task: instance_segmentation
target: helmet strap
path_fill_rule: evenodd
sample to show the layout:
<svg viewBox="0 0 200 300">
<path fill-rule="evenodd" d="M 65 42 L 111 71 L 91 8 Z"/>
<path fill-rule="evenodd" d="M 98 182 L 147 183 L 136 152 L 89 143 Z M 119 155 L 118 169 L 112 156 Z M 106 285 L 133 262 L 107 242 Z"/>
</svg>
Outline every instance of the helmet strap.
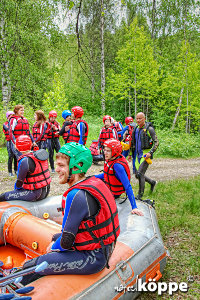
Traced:
<svg viewBox="0 0 200 300">
<path fill-rule="evenodd" d="M 72 168 L 70 168 L 69 173 L 68 180 L 67 178 L 67 182 L 68 184 L 70 180 L 72 175 Z"/>
</svg>

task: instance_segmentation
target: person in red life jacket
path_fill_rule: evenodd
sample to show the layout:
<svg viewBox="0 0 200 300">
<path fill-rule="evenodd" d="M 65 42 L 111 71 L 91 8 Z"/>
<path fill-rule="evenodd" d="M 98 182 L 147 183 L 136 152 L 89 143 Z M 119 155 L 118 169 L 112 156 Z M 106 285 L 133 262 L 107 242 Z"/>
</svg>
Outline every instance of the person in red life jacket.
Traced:
<svg viewBox="0 0 200 300">
<path fill-rule="evenodd" d="M 71 126 L 74 123 L 71 120 L 71 111 L 69 110 L 65 110 L 62 112 L 62 116 L 64 120 L 64 121 L 63 125 L 60 131 L 59 130 L 59 135 L 62 136 L 66 144 L 68 139 Z"/>
<path fill-rule="evenodd" d="M 122 135 L 123 127 L 122 123 L 115 120 L 114 120 L 113 124 L 116 129 L 118 136 L 118 140 L 121 141 L 122 139 Z"/>
<path fill-rule="evenodd" d="M 76 106 L 71 109 L 72 113 L 72 117 L 74 120 L 72 125 L 70 129 L 69 135 L 67 141 L 67 143 L 74 142 L 76 142 L 80 144 L 85 145 L 87 140 L 88 132 L 89 130 L 88 125 L 86 121 L 82 119 L 82 117 L 84 113 L 83 108 L 79 106 Z"/>
<path fill-rule="evenodd" d="M 38 145 L 39 149 L 46 149 L 46 144 L 48 128 L 48 123 L 46 122 L 46 118 L 43 111 L 41 110 L 37 110 L 39 111 L 36 111 L 34 116 L 36 121 L 33 126 L 32 131 L 32 135 L 35 143 Z"/>
<path fill-rule="evenodd" d="M 132 133 L 134 129 L 135 127 L 136 129 L 137 124 L 133 122 L 133 118 L 131 117 L 126 117 L 125 120 L 126 125 L 123 130 L 122 133 L 122 140 L 124 143 L 129 145 L 129 149 L 128 150 L 124 150 L 122 153 L 122 155 L 126 158 L 128 155 L 130 151 L 132 137 Z"/>
<path fill-rule="evenodd" d="M 18 162 L 17 179 L 13 191 L 6 192 L 0 195 L 0 201 L 17 200 L 32 201 L 36 201 L 41 200 L 47 197 L 49 193 L 50 189 L 50 184 L 51 180 L 50 173 L 48 169 L 48 154 L 46 150 L 42 149 L 35 152 L 31 151 L 32 146 L 32 142 L 29 136 L 25 135 L 20 135 L 16 140 L 16 148 L 23 154 L 19 157 Z"/>
<path fill-rule="evenodd" d="M 114 195 L 115 199 L 119 198 L 122 193 L 126 192 L 132 207 L 132 214 L 136 214 L 143 217 L 143 213 L 137 207 L 134 195 L 130 181 L 130 171 L 129 166 L 127 160 L 123 157 L 121 153 L 122 151 L 122 147 L 120 141 L 113 139 L 108 139 L 104 144 L 105 161 L 104 166 L 104 173 L 99 174 L 94 176 L 103 180 Z"/>
<path fill-rule="evenodd" d="M 104 146 L 105 141 L 112 138 L 117 139 L 118 139 L 118 135 L 116 129 L 111 123 L 111 116 L 107 115 L 106 114 L 103 118 L 104 127 L 101 129 L 98 141 L 98 146 L 103 152 Z"/>
<path fill-rule="evenodd" d="M 69 184 L 69 189 L 63 194 L 62 205 L 64 215 L 62 226 L 62 232 L 54 235 L 50 244 L 47 248 L 47 254 L 40 256 L 32 261 L 32 265 L 37 265 L 45 261 L 48 263 L 48 267 L 43 271 L 39 273 L 40 275 L 65 274 L 77 274 L 84 275 L 96 273 L 109 266 L 109 259 L 114 249 L 116 241 L 120 231 L 118 212 L 114 197 L 103 181 L 93 176 L 87 178 L 85 175 L 87 171 L 91 166 L 92 162 L 92 156 L 90 150 L 83 145 L 72 142 L 64 145 L 56 156 L 56 171 L 59 177 L 59 184 Z M 31 281 L 31 275 L 26 279 L 26 275 L 22 282 L 23 284 Z M 30 267 L 30 262 L 26 262 L 23 268 Z"/>
<path fill-rule="evenodd" d="M 56 120 L 57 116 L 57 112 L 53 110 L 49 112 L 49 122 L 50 126 L 48 130 L 47 141 L 47 147 L 49 154 L 49 160 L 52 172 L 53 173 L 55 173 L 54 162 L 54 150 L 55 150 L 57 154 L 60 149 L 59 134 L 60 128 L 61 130 L 60 125 Z"/>
<path fill-rule="evenodd" d="M 14 174 L 12 172 L 12 163 L 14 158 L 14 171 L 16 175 L 17 169 L 17 160 L 12 150 L 11 143 L 12 143 L 10 139 L 9 132 L 9 121 L 12 115 L 13 117 L 14 113 L 13 111 L 8 111 L 6 114 L 7 121 L 3 124 L 3 130 L 7 143 L 8 161 L 8 170 L 9 176 L 14 176 Z"/>
<path fill-rule="evenodd" d="M 16 105 L 14 109 L 14 113 L 16 113 L 12 116 L 11 117 L 9 123 L 9 136 L 12 143 L 11 144 L 12 150 L 17 159 L 21 155 L 18 151 L 15 146 L 16 138 L 22 135 L 29 135 L 35 147 L 36 145 L 32 136 L 29 129 L 29 124 L 27 119 L 25 118 L 24 117 L 24 106 L 22 105 Z"/>
</svg>

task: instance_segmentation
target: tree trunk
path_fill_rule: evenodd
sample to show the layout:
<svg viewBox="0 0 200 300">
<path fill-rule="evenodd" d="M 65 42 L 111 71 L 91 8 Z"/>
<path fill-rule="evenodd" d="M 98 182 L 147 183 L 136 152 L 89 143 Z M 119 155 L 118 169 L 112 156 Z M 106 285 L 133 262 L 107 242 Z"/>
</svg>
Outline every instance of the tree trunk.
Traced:
<svg viewBox="0 0 200 300">
<path fill-rule="evenodd" d="M 176 111 L 172 126 L 172 131 L 175 127 L 175 125 L 179 114 L 181 105 L 182 103 L 182 99 L 184 87 L 181 89 L 181 92 L 179 100 L 179 104 Z"/>
<path fill-rule="evenodd" d="M 155 27 L 156 13 L 156 0 L 153 0 L 152 7 L 152 27 L 151 36 L 153 40 L 155 36 L 155 29 L 156 25 Z"/>
<path fill-rule="evenodd" d="M 11 94 L 11 86 L 9 74 L 9 62 L 7 58 L 6 59 L 7 48 L 5 38 L 5 22 L 3 16 L 0 21 L 0 28 L 1 34 L 0 45 L 2 50 L 1 67 L 2 86 L 2 99 L 3 105 L 5 112 L 8 108 L 9 102 L 10 102 Z"/>
<path fill-rule="evenodd" d="M 90 44 L 90 66 L 91 78 L 91 82 L 92 98 L 92 99 L 94 103 L 95 93 L 95 85 L 94 70 L 94 48 L 93 37 L 92 40 Z"/>
<path fill-rule="evenodd" d="M 104 53 L 104 20 L 105 22 L 104 17 L 104 0 L 101 0 L 101 101 L 102 111 L 104 114 L 105 110 L 105 70 Z"/>
<path fill-rule="evenodd" d="M 129 116 L 131 116 L 131 99 L 130 86 L 129 89 Z"/>
<path fill-rule="evenodd" d="M 137 80 L 136 79 L 136 64 L 135 66 L 135 72 L 134 77 L 135 85 L 134 89 L 135 99 L 135 117 L 136 119 L 137 109 L 137 102 L 136 89 Z"/>
</svg>

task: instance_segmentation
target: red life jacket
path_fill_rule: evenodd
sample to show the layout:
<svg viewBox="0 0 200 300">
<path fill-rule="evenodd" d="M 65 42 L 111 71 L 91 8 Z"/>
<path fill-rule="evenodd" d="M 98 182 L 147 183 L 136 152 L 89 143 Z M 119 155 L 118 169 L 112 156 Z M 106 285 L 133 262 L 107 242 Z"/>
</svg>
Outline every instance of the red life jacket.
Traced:
<svg viewBox="0 0 200 300">
<path fill-rule="evenodd" d="M 104 143 L 104 142 L 109 139 L 114 138 L 116 138 L 113 135 L 113 128 L 116 131 L 116 130 L 114 126 L 111 126 L 107 128 L 103 127 L 100 133 L 99 138 L 99 140 L 102 147 Z M 116 132 L 116 136 L 117 136 L 117 132 Z"/>
<path fill-rule="evenodd" d="M 121 138 L 121 134 L 118 133 L 118 132 L 122 131 L 121 126 L 120 128 L 119 122 L 115 122 L 114 124 L 114 128 L 115 127 L 117 132 L 118 134 L 118 138 L 120 139 Z"/>
<path fill-rule="evenodd" d="M 63 136 L 63 139 L 66 140 L 67 140 L 69 136 L 69 132 L 67 132 L 65 131 L 62 136 Z M 71 130 L 71 126 L 73 125 L 68 125 L 68 126 Z M 65 122 L 64 120 L 63 124 L 63 126 Z"/>
<path fill-rule="evenodd" d="M 117 237 L 119 236 L 120 230 L 118 215 L 118 212 L 115 200 L 111 192 L 101 180 L 92 176 L 78 183 L 66 191 L 63 196 L 62 204 L 62 208 L 64 209 L 67 196 L 70 191 L 75 188 L 85 190 L 91 194 L 97 201 L 100 207 L 100 209 L 97 214 L 93 217 L 82 221 L 79 226 L 77 234 L 75 238 L 74 247 L 78 250 L 91 250 L 98 249 L 106 245 L 116 242 Z"/>
<path fill-rule="evenodd" d="M 100 153 L 100 151 L 98 149 L 98 141 L 94 140 L 93 142 L 92 140 L 92 143 L 89 148 L 89 150 L 90 150 L 92 155 L 99 155 Z"/>
<path fill-rule="evenodd" d="M 130 169 L 127 161 L 124 156 L 120 155 L 117 159 L 108 161 L 105 161 L 104 168 L 104 178 L 105 182 L 108 187 L 112 192 L 115 195 L 120 195 L 125 192 L 124 186 L 122 185 L 121 181 L 120 181 L 116 178 L 114 169 L 113 167 L 115 163 L 119 163 L 120 164 L 124 167 L 127 174 L 129 181 L 130 179 Z"/>
<path fill-rule="evenodd" d="M 72 142 L 77 142 L 78 144 L 80 137 L 80 136 L 77 128 L 79 123 L 83 122 L 84 123 L 86 127 L 86 131 L 84 135 L 84 139 L 83 141 L 85 146 L 87 140 L 88 132 L 88 125 L 86 121 L 82 119 L 80 120 L 78 120 L 74 121 L 72 125 L 71 126 L 69 134 L 69 139 L 68 137 L 67 143 Z"/>
<path fill-rule="evenodd" d="M 23 155 L 19 157 L 18 162 L 18 164 L 20 160 L 25 157 L 29 157 L 34 161 L 36 166 L 34 172 L 32 173 L 28 173 L 25 179 L 22 187 L 25 189 L 30 190 L 36 190 L 46 186 L 50 184 L 51 180 L 50 173 L 48 167 L 48 160 L 40 160 L 36 158 L 33 152 L 30 152 L 30 153 Z"/>
<path fill-rule="evenodd" d="M 14 132 L 13 133 L 16 139 L 18 136 L 25 135 L 30 135 L 29 126 L 28 120 L 26 118 L 14 115 L 14 116 L 11 117 L 10 120 L 13 118 L 17 120 L 17 123 L 14 129 Z"/>
<path fill-rule="evenodd" d="M 48 133 L 47 138 L 50 139 L 55 138 L 59 138 L 59 132 L 58 134 L 57 130 L 60 130 L 60 125 L 57 121 L 51 122 L 49 120 L 48 124 L 49 123 L 51 127 L 48 131 Z M 55 125 L 56 129 L 54 129 L 53 130 L 52 125 Z"/>
<path fill-rule="evenodd" d="M 38 141 L 37 140 L 41 133 L 40 130 L 41 126 L 38 127 L 37 124 L 38 126 L 38 122 L 35 122 L 32 129 L 32 135 L 34 139 L 34 141 Z M 46 131 L 41 139 L 41 141 L 45 141 L 47 137 L 47 134 Z M 48 127 L 47 123 L 46 123 L 44 123 L 44 125 L 45 127 L 45 124 L 47 125 Z M 44 131 L 44 127 L 43 126 L 43 128 Z"/>
<path fill-rule="evenodd" d="M 3 126 L 3 130 L 6 140 L 6 141 L 10 141 L 9 132 L 9 130 L 6 131 Z M 7 120 L 4 124 L 7 128 L 8 126 L 8 122 Z"/>
</svg>

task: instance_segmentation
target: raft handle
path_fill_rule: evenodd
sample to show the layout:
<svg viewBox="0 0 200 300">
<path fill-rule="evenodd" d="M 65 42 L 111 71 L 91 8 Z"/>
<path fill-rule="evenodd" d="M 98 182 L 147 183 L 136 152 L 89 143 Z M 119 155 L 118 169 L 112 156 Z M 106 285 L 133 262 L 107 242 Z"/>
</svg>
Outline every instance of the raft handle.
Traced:
<svg viewBox="0 0 200 300">
<path fill-rule="evenodd" d="M 127 264 L 124 263 L 120 268 L 122 271 L 123 273 L 127 268 Z"/>
<path fill-rule="evenodd" d="M 162 276 L 162 274 L 159 269 L 158 271 L 157 269 L 156 273 L 157 275 L 152 279 L 156 281 L 158 281 Z"/>
</svg>

